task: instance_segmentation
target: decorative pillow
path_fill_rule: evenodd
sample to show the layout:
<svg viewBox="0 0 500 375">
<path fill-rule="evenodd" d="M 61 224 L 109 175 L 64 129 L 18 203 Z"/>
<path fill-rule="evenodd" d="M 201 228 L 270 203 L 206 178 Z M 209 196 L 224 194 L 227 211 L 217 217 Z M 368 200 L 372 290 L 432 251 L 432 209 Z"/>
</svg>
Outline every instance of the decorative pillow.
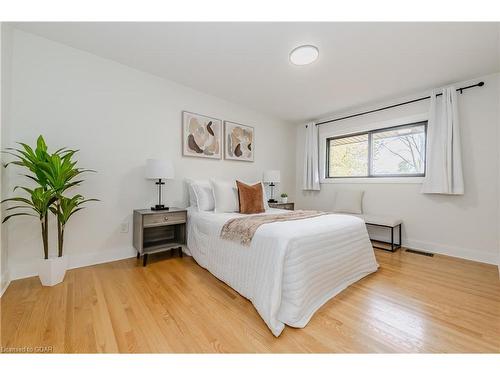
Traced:
<svg viewBox="0 0 500 375">
<path fill-rule="evenodd" d="M 343 213 L 362 214 L 362 202 L 364 191 L 348 190 L 340 190 L 336 192 L 333 212 Z"/>
<path fill-rule="evenodd" d="M 255 181 L 257 182 L 246 183 L 245 181 L 245 184 L 250 185 L 261 184 L 262 188 L 262 193 L 264 210 L 269 210 L 269 208 L 270 208 L 267 200 L 266 191 L 264 184 L 260 181 Z"/>
<path fill-rule="evenodd" d="M 238 192 L 236 186 L 234 182 L 221 181 L 217 180 L 209 180 L 213 190 L 213 194 L 215 202 L 215 212 L 239 212 L 239 207 Z"/>
<path fill-rule="evenodd" d="M 239 212 L 243 214 L 252 214 L 265 212 L 263 200 L 263 192 L 262 185 L 260 182 L 254 185 L 248 185 L 239 181 L 235 181 L 238 189 L 239 203 Z"/>
<path fill-rule="evenodd" d="M 215 203 L 214 199 L 213 190 L 209 183 L 194 183 L 190 186 L 193 190 L 196 199 L 196 203 L 199 211 L 211 211 L 215 209 Z"/>
</svg>

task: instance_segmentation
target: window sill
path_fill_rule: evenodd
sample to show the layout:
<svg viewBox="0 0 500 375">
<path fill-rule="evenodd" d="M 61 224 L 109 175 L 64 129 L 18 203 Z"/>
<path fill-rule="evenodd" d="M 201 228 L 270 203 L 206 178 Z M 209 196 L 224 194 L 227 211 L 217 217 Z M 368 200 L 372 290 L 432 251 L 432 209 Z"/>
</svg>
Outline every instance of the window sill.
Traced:
<svg viewBox="0 0 500 375">
<path fill-rule="evenodd" d="M 420 184 L 424 181 L 424 177 L 373 177 L 371 178 L 337 178 L 321 179 L 320 183 L 323 184 L 369 184 L 373 183 L 380 184 Z"/>
</svg>

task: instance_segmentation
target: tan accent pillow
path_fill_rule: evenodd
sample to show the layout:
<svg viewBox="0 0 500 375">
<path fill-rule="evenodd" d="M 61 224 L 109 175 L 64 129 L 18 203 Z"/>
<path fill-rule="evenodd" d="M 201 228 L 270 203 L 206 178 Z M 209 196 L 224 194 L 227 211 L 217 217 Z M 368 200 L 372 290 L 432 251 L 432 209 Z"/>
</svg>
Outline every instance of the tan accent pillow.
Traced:
<svg viewBox="0 0 500 375">
<path fill-rule="evenodd" d="M 248 185 L 239 181 L 236 181 L 237 186 L 238 190 L 239 202 L 239 212 L 243 214 L 252 214 L 265 212 L 263 201 L 263 195 L 262 184 L 258 183 L 254 185 Z"/>
</svg>

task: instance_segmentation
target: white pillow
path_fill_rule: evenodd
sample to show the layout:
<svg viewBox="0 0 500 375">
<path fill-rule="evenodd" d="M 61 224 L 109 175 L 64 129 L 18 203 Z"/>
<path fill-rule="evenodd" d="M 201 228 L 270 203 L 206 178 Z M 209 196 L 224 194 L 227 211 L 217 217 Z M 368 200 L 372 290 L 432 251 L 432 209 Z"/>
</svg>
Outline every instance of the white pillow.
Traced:
<svg viewBox="0 0 500 375">
<path fill-rule="evenodd" d="M 262 181 L 261 184 L 263 193 L 264 209 L 267 210 L 271 209 L 270 208 L 267 198 L 265 187 Z"/>
<path fill-rule="evenodd" d="M 214 180 L 209 180 L 213 190 L 213 194 L 215 202 L 215 212 L 239 212 L 239 202 L 238 193 L 235 181 L 230 182 L 226 181 Z"/>
<path fill-rule="evenodd" d="M 193 188 L 191 184 L 188 185 L 189 195 L 189 206 L 192 207 L 197 208 L 197 202 L 196 195 L 194 192 Z"/>
<path fill-rule="evenodd" d="M 362 214 L 362 202 L 364 191 L 348 190 L 338 190 L 336 193 L 333 212 L 357 214 Z"/>
<path fill-rule="evenodd" d="M 208 183 L 194 183 L 190 185 L 194 193 L 198 210 L 203 211 L 211 211 L 215 209 L 215 204 L 213 190 L 210 184 Z"/>
<path fill-rule="evenodd" d="M 185 181 L 188 187 L 189 199 L 189 206 L 192 207 L 197 208 L 197 198 L 192 186 L 194 184 L 203 184 L 207 186 L 211 186 L 208 180 L 194 180 L 186 177 Z"/>
</svg>

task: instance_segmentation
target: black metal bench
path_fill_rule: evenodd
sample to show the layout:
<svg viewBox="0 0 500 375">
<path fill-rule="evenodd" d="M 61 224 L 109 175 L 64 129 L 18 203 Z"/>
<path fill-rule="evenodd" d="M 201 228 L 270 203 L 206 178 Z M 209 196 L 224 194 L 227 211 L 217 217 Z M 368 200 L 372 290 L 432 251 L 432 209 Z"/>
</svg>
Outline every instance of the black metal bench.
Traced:
<svg viewBox="0 0 500 375">
<path fill-rule="evenodd" d="M 402 236 L 402 220 L 385 217 L 374 217 L 366 216 L 364 217 L 366 225 L 387 228 L 389 228 L 391 232 L 391 241 L 389 242 L 376 240 L 376 242 L 387 244 L 391 246 L 390 249 L 374 245 L 372 247 L 393 252 L 401 248 Z M 398 243 L 395 243 L 394 233 L 395 229 L 398 229 Z"/>
</svg>

